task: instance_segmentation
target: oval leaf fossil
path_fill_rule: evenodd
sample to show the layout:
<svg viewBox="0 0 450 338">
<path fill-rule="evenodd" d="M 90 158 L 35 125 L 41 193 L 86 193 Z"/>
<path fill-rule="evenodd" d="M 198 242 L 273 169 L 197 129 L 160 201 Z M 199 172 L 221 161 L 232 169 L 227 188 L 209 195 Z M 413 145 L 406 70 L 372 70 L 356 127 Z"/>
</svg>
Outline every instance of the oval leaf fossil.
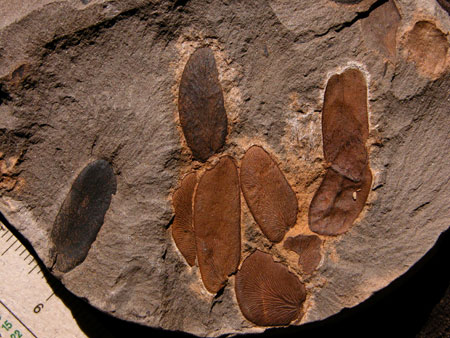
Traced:
<svg viewBox="0 0 450 338">
<path fill-rule="evenodd" d="M 392 60 L 395 59 L 396 53 L 396 39 L 397 31 L 401 18 L 398 10 L 393 0 L 390 0 L 374 9 L 367 18 L 361 21 L 361 26 L 365 40 L 372 49 L 377 50 L 387 57 Z"/>
<path fill-rule="evenodd" d="M 446 70 L 447 60 L 447 56 L 449 48 L 449 43 L 446 35 L 437 27 L 435 23 L 427 21 L 417 21 L 411 31 L 408 32 L 405 46 L 408 51 L 408 59 L 414 62 L 419 72 L 432 78 L 436 78 L 442 75 Z"/>
<path fill-rule="evenodd" d="M 332 169 L 328 170 L 319 188 L 316 192 L 310 205 L 309 214 L 309 226 L 312 231 L 319 234 L 332 236 L 339 235 L 346 232 L 351 226 L 362 210 L 369 194 L 372 182 L 372 173 L 367 165 L 360 182 L 354 182 L 341 175 Z"/>
<path fill-rule="evenodd" d="M 296 222 L 298 207 L 297 197 L 281 171 L 268 153 L 261 146 L 252 146 L 247 151 L 242 159 L 241 168 L 241 186 L 246 201 L 252 214 L 265 236 L 272 242 L 280 242 L 283 238 L 287 230 L 293 226 Z"/>
<path fill-rule="evenodd" d="M 235 288 L 237 300 L 242 313 L 248 320 L 257 325 L 262 326 L 276 326 L 287 325 L 292 321 L 298 319 L 302 313 L 302 305 L 306 297 L 306 291 L 304 286 L 296 276 L 292 273 L 283 264 L 274 262 L 271 255 L 257 250 L 244 260 L 241 268 L 236 275 L 236 281 Z"/>
<path fill-rule="evenodd" d="M 52 231 L 51 237 L 56 255 L 53 268 L 61 272 L 68 272 L 83 262 L 87 256 L 88 252 L 98 233 L 104 221 L 104 217 L 110 205 L 113 193 L 115 194 L 117 185 L 115 175 L 110 164 L 103 160 L 98 160 L 89 164 L 83 169 L 74 182 L 56 217 Z"/>
<path fill-rule="evenodd" d="M 181 126 L 187 143 L 192 152 L 193 157 L 201 161 L 206 161 L 209 157 L 220 149 L 224 144 L 227 133 L 227 117 L 224 105 L 222 89 L 218 79 L 218 73 L 213 53 L 210 48 L 200 48 L 193 53 L 185 66 L 180 83 L 178 106 Z"/>
<path fill-rule="evenodd" d="M 303 272 L 307 274 L 311 274 L 315 270 L 319 264 L 321 259 L 321 252 L 320 252 L 322 241 L 318 236 L 314 235 L 309 236 L 301 235 L 296 236 L 287 238 L 284 244 L 284 248 L 292 251 L 298 254 L 299 258 L 298 263 L 302 268 Z"/>
<path fill-rule="evenodd" d="M 358 69 L 348 69 L 342 73 L 333 75 L 329 80 L 326 88 L 323 108 L 322 119 L 323 148 L 325 160 L 330 163 L 332 168 L 337 172 L 353 181 L 357 182 L 361 179 L 368 162 L 368 157 L 365 145 L 368 137 L 367 92 L 367 85 L 363 74 Z"/>
<path fill-rule="evenodd" d="M 172 227 L 172 235 L 178 248 L 183 255 L 190 266 L 194 266 L 196 258 L 196 248 L 194 231 L 193 227 L 192 210 L 192 201 L 195 187 L 197 183 L 196 173 L 191 173 L 183 178 L 180 188 L 173 194 L 173 204 L 175 212 L 175 216 Z"/>
<path fill-rule="evenodd" d="M 199 181 L 194 199 L 194 228 L 197 251 L 197 258 L 203 282 L 207 290 L 212 293 L 218 292 L 225 284 L 229 275 L 235 272 L 240 262 L 241 241 L 240 232 L 240 192 L 238 171 L 233 159 L 228 156 L 223 156 L 213 168 L 205 172 Z"/>
</svg>

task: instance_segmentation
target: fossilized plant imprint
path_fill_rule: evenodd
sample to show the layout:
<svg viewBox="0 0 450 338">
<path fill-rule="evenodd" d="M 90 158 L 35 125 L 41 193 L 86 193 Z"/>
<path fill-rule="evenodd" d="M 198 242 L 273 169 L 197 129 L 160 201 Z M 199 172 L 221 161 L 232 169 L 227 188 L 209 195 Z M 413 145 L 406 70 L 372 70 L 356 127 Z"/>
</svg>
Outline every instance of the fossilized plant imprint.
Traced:
<svg viewBox="0 0 450 338">
<path fill-rule="evenodd" d="M 366 41 L 372 49 L 377 50 L 390 59 L 394 60 L 396 56 L 396 37 L 397 31 L 401 18 L 397 8 L 393 0 L 391 0 L 374 9 L 367 18 L 361 22 L 363 33 Z"/>
<path fill-rule="evenodd" d="M 247 203 L 256 221 L 267 238 L 273 242 L 280 242 L 289 228 L 293 227 L 296 222 L 298 207 L 297 197 L 277 165 L 263 148 L 258 146 L 253 146 L 246 151 L 241 164 L 241 186 Z"/>
<path fill-rule="evenodd" d="M 110 164 L 103 160 L 98 160 L 89 164 L 79 175 L 74 182 L 71 189 L 64 202 L 56 218 L 51 235 L 52 240 L 55 248 L 55 253 L 54 269 L 63 272 L 68 272 L 84 261 L 92 244 L 95 240 L 98 232 L 103 224 L 105 215 L 111 203 L 112 196 L 116 191 L 116 177 Z"/>
<path fill-rule="evenodd" d="M 212 50 L 208 48 L 200 48 L 192 54 L 182 75 L 179 92 L 179 105 L 180 123 L 194 159 L 215 162 L 198 177 L 196 170 L 185 176 L 173 196 L 173 205 L 175 212 L 172 235 L 178 248 L 190 266 L 194 266 L 196 258 L 204 285 L 210 293 L 216 293 L 226 286 L 227 280 L 238 268 L 241 255 L 241 211 L 240 188 L 255 221 L 265 236 L 274 244 L 284 241 L 283 248 L 298 254 L 298 264 L 305 275 L 313 274 L 321 260 L 322 239 L 316 235 L 298 235 L 284 240 L 285 234 L 297 224 L 298 200 L 296 194 L 271 155 L 259 145 L 249 146 L 240 163 L 240 175 L 234 158 L 226 155 L 212 161 L 208 158 L 221 149 L 225 140 L 227 120 L 223 104 L 223 97 Z M 323 148 L 325 160 L 329 163 L 329 168 L 311 203 L 309 213 L 309 226 L 312 231 L 325 236 L 342 234 L 349 229 L 364 207 L 371 187 L 372 177 L 368 164 L 368 153 L 365 145 L 369 135 L 367 104 L 367 87 L 364 75 L 358 69 L 348 69 L 342 73 L 332 76 L 328 82 L 325 94 L 322 121 Z M 245 260 L 237 274 L 235 287 L 237 300 L 243 315 L 256 325 L 267 326 L 286 325 L 302 316 L 302 304 L 306 298 L 306 289 L 297 276 L 281 263 L 275 263 L 270 254 L 257 250 Z"/>
<path fill-rule="evenodd" d="M 256 324 L 262 326 L 273 326 L 286 325 L 298 318 L 301 313 L 302 308 L 302 304 L 306 297 L 306 291 L 304 286 L 296 276 L 287 269 L 283 264 L 274 262 L 270 254 L 267 254 L 260 251 L 254 251 L 243 263 L 241 268 L 237 274 L 235 287 L 237 300 L 240 308 L 243 314 L 247 319 Z"/>
<path fill-rule="evenodd" d="M 311 230 L 321 235 L 338 235 L 347 231 L 364 207 L 371 187 L 372 177 L 368 164 L 368 155 L 365 144 L 368 138 L 367 88 L 364 76 L 358 69 L 349 69 L 340 74 L 333 75 L 329 80 L 326 89 L 322 116 L 322 126 L 324 157 L 326 161 L 331 164 L 325 176 L 311 203 L 309 213 L 309 225 Z"/>
<path fill-rule="evenodd" d="M 175 212 L 175 218 L 172 227 L 172 235 L 178 248 L 183 255 L 190 266 L 194 266 L 196 258 L 196 248 L 193 224 L 192 205 L 194 190 L 197 183 L 197 178 L 195 173 L 191 173 L 182 179 L 180 188 L 173 194 L 173 204 Z"/>
<path fill-rule="evenodd" d="M 200 179 L 194 199 L 194 228 L 196 240 L 198 262 L 204 284 L 208 291 L 215 293 L 222 289 L 229 275 L 235 272 L 240 262 L 241 241 L 240 234 L 240 196 L 238 172 L 233 159 L 225 155 L 213 168 L 205 172 Z"/>
<path fill-rule="evenodd" d="M 303 235 L 299 235 L 295 237 L 288 237 L 284 243 L 284 247 L 292 251 L 296 252 L 299 256 L 298 263 L 302 268 L 303 272 L 307 274 L 311 274 L 315 270 L 319 264 L 321 259 L 321 248 L 322 240 L 318 236 L 314 235 L 308 236 Z"/>
<path fill-rule="evenodd" d="M 218 73 L 213 53 L 210 48 L 200 48 L 192 54 L 185 67 L 181 80 L 179 91 L 179 101 L 178 99 L 180 121 L 187 143 L 193 154 L 194 158 L 205 161 L 213 154 L 217 152 L 224 144 L 227 132 L 227 116 L 225 111 L 222 90 L 221 86 L 218 79 Z"/>
</svg>

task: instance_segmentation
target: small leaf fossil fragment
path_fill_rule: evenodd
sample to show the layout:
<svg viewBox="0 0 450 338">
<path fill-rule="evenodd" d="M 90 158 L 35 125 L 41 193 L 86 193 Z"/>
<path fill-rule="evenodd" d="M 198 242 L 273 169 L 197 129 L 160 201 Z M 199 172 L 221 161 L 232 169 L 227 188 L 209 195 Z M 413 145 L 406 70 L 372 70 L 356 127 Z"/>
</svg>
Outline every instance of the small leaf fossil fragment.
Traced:
<svg viewBox="0 0 450 338">
<path fill-rule="evenodd" d="M 340 174 L 356 182 L 360 180 L 369 160 L 365 146 L 368 137 L 367 90 L 366 82 L 363 74 L 358 69 L 349 69 L 340 74 L 333 75 L 329 80 L 326 88 L 323 108 L 322 121 L 323 147 L 325 160 L 331 163 L 331 167 Z"/>
<path fill-rule="evenodd" d="M 319 188 L 316 192 L 310 205 L 309 214 L 309 226 L 312 231 L 319 234 L 324 235 L 336 236 L 345 232 L 349 229 L 364 207 L 366 201 L 372 184 L 372 173 L 367 165 L 360 182 L 354 182 L 341 175 L 332 169 L 328 170 Z M 354 199 L 354 193 L 356 193 L 356 199 Z"/>
<path fill-rule="evenodd" d="M 54 269 L 63 272 L 68 272 L 83 262 L 87 256 L 90 248 L 103 224 L 105 215 L 111 203 L 112 196 L 116 191 L 116 177 L 110 164 L 103 160 L 97 160 L 85 167 L 74 182 L 56 218 L 51 235 L 51 238 L 54 245 L 56 255 Z"/>
<path fill-rule="evenodd" d="M 299 235 L 295 237 L 288 237 L 284 243 L 284 248 L 292 251 L 298 254 L 299 258 L 298 263 L 302 268 L 303 272 L 307 274 L 311 274 L 317 267 L 320 262 L 321 258 L 321 254 L 320 250 L 322 241 L 318 236 L 314 235 L 308 236 L 303 235 Z"/>
<path fill-rule="evenodd" d="M 304 286 L 296 276 L 287 269 L 283 264 L 274 262 L 271 255 L 257 250 L 244 260 L 241 268 L 236 275 L 236 281 L 235 288 L 237 300 L 242 313 L 248 320 L 257 325 L 262 326 L 276 326 L 287 325 L 292 321 L 300 317 L 303 303 L 306 297 L 306 291 Z"/>
<path fill-rule="evenodd" d="M 447 36 L 438 28 L 434 22 L 424 21 L 417 21 L 414 26 L 407 34 L 406 44 L 405 46 L 408 52 L 408 59 L 414 62 L 416 67 L 419 71 L 421 73 L 435 79 L 442 75 L 446 71 L 447 63 L 447 56 L 449 48 L 449 42 Z"/>
<path fill-rule="evenodd" d="M 191 150 L 195 159 L 202 161 L 206 161 L 210 156 L 218 151 L 224 144 L 227 133 L 227 117 L 224 105 L 222 89 L 218 79 L 218 73 L 213 53 L 210 48 L 200 48 L 193 53 L 187 63 L 183 72 L 179 89 L 179 94 L 178 107 L 181 126 L 187 143 Z"/>
<path fill-rule="evenodd" d="M 197 182 L 196 173 L 191 173 L 182 179 L 180 188 L 173 194 L 173 204 L 175 212 L 175 216 L 172 227 L 172 235 L 178 248 L 183 255 L 190 266 L 194 266 L 196 258 L 196 248 L 194 231 L 193 227 L 192 210 L 192 203 L 194 191 Z"/>
<path fill-rule="evenodd" d="M 367 18 L 361 21 L 361 25 L 365 41 L 372 49 L 377 50 L 387 57 L 392 60 L 395 59 L 396 53 L 396 39 L 397 31 L 401 18 L 398 10 L 393 0 L 390 0 L 374 9 Z"/>
<path fill-rule="evenodd" d="M 242 159 L 241 168 L 241 186 L 246 201 L 256 221 L 267 238 L 273 242 L 280 242 L 283 238 L 287 230 L 293 226 L 296 222 L 298 207 L 297 197 L 281 171 L 268 153 L 261 146 L 252 146 L 247 151 Z"/>
<path fill-rule="evenodd" d="M 233 159 L 224 155 L 212 169 L 206 171 L 200 179 L 197 188 L 194 199 L 194 228 L 198 263 L 203 282 L 207 290 L 213 293 L 218 292 L 225 284 L 229 275 L 235 272 L 240 262 L 241 241 L 240 232 L 240 192 L 238 171 Z"/>
</svg>

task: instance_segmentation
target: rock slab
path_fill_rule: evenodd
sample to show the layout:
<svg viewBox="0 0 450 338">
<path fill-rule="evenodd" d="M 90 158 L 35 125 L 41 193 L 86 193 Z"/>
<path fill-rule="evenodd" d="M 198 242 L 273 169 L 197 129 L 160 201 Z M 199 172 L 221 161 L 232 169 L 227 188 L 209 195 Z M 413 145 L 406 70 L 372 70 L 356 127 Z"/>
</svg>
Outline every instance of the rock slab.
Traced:
<svg viewBox="0 0 450 338">
<path fill-rule="evenodd" d="M 449 38 L 450 20 L 445 1 L 427 0 L 352 1 L 312 0 L 219 1 L 93 0 L 40 0 L 29 3 L 6 0 L 0 7 L 0 211 L 31 243 L 46 266 L 75 294 L 99 309 L 118 317 L 150 326 L 208 336 L 262 331 L 272 325 L 299 325 L 329 317 L 346 307 L 354 307 L 404 273 L 432 247 L 441 233 L 448 228 L 450 189 Z M 333 165 L 325 156 L 322 127 L 325 93 L 329 79 L 350 69 L 359 70 L 367 86 L 368 134 L 359 139 L 358 148 L 365 149 L 373 178 L 361 210 L 341 234 L 315 233 L 308 223 L 310 203 Z M 238 201 L 241 239 L 238 267 L 226 271 L 217 288 L 206 289 L 195 256 L 195 197 L 199 183 L 224 158 L 232 158 L 235 166 L 233 201 Z M 98 213 L 101 225 L 88 241 L 87 255 L 66 269 L 55 262 L 55 225 L 83 170 L 93 163 L 107 163 L 111 170 L 105 207 Z M 283 228 L 283 235 L 271 241 L 262 231 L 241 191 L 237 193 L 244 155 L 253 145 L 263 149 L 270 157 L 281 183 L 297 201 L 296 219 Z M 255 319 L 242 313 L 236 295 L 236 280 L 249 258 L 257 252 L 305 288 L 305 295 L 295 297 L 298 310 L 275 322 L 259 301 L 255 303 L 261 316 Z M 202 78 L 204 83 L 214 83 L 212 102 L 221 110 L 217 134 L 190 127 L 190 134 L 206 135 L 203 155 L 194 154 L 180 118 L 180 86 L 185 68 L 194 52 L 207 49 L 210 69 L 214 58 L 213 78 Z M 184 198 L 193 207 L 183 212 L 194 219 L 190 229 L 189 259 L 179 250 L 172 234 L 178 225 L 176 196 L 184 178 L 195 171 L 197 179 Z M 316 236 L 320 239 L 313 255 L 290 249 L 284 242 L 298 236 Z M 74 210 L 89 209 L 88 200 L 81 199 Z M 272 203 L 278 192 L 268 189 L 271 195 L 260 199 Z M 208 237 L 215 222 L 208 220 L 204 233 Z M 346 191 L 348 204 L 359 188 Z M 184 101 L 185 106 L 199 109 L 196 102 Z M 348 186 L 357 185 L 358 177 L 350 177 Z M 299 261 L 299 257 L 314 257 L 314 262 Z M 210 189 L 203 196 L 215 194 Z"/>
</svg>

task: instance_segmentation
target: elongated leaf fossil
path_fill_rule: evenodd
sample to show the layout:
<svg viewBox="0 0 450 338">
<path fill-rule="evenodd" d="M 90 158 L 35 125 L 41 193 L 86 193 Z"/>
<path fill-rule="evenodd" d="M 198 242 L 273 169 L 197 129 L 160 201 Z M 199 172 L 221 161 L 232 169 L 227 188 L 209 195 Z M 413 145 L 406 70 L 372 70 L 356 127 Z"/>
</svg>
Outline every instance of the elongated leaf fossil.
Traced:
<svg viewBox="0 0 450 338">
<path fill-rule="evenodd" d="M 210 48 L 200 48 L 193 53 L 187 63 L 183 72 L 179 89 L 179 94 L 178 107 L 181 126 L 187 143 L 191 150 L 194 158 L 205 162 L 210 156 L 218 151 L 224 144 L 227 133 L 227 117 L 224 105 L 222 89 L 218 79 L 218 73 L 213 53 Z"/>
<path fill-rule="evenodd" d="M 62 272 L 68 272 L 83 262 L 87 256 L 90 248 L 103 224 L 105 215 L 111 203 L 112 196 L 116 191 L 116 177 L 110 164 L 102 159 L 91 163 L 83 169 L 74 182 L 56 218 L 51 235 L 55 251 L 55 263 L 53 268 Z"/>
<path fill-rule="evenodd" d="M 297 197 L 279 168 L 268 153 L 262 147 L 256 146 L 252 146 L 247 151 L 242 159 L 241 168 L 241 185 L 245 199 L 256 221 L 267 238 L 273 242 L 280 242 L 283 238 L 285 234 L 296 222 L 298 207 Z"/>
<path fill-rule="evenodd" d="M 198 262 L 203 282 L 207 290 L 213 293 L 218 292 L 225 284 L 229 275 L 235 272 L 240 262 L 241 241 L 240 232 L 240 192 L 238 172 L 233 159 L 224 155 L 212 169 L 206 171 L 200 179 L 198 185 L 194 199 L 194 227 Z"/>
</svg>

